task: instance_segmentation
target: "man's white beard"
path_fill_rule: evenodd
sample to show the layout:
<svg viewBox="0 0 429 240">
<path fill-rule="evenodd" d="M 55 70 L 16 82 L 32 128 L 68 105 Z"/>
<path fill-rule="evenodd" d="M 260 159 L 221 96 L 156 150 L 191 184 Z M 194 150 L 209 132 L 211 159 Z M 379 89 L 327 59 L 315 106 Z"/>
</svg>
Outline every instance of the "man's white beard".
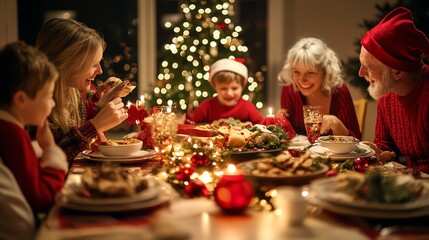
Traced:
<svg viewBox="0 0 429 240">
<path fill-rule="evenodd" d="M 368 91 L 370 95 L 373 99 L 377 100 L 382 96 L 387 93 L 393 91 L 393 79 L 390 71 L 391 70 L 387 68 L 383 70 L 382 75 L 380 81 L 376 82 L 371 86 L 371 84 L 368 88 Z"/>
</svg>

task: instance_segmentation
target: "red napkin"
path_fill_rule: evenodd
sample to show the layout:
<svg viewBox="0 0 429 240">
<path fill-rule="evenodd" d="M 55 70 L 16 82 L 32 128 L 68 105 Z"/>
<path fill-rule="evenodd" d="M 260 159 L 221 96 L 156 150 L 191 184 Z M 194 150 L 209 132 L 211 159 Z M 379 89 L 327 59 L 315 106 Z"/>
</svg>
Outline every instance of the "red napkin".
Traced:
<svg viewBox="0 0 429 240">
<path fill-rule="evenodd" d="M 296 135 L 296 133 L 292 126 L 286 117 L 282 114 L 278 115 L 280 116 L 274 117 L 267 117 L 264 119 L 263 120 L 261 124 L 266 125 L 264 126 L 274 125 L 278 125 L 282 127 L 284 131 L 285 132 L 289 133 L 288 135 L 288 139 L 286 140 L 289 140 L 295 137 Z"/>
</svg>

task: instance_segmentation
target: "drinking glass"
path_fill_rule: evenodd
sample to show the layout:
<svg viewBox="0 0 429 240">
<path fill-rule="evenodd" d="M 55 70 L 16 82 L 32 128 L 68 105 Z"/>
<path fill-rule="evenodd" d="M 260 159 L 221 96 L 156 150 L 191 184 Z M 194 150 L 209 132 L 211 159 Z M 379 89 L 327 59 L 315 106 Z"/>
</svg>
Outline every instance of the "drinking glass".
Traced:
<svg viewBox="0 0 429 240">
<path fill-rule="evenodd" d="M 305 126 L 308 140 L 312 145 L 317 140 L 320 135 L 321 125 L 322 127 L 323 115 L 323 108 L 322 106 L 312 105 L 304 105 L 303 107 L 304 121 Z"/>
<path fill-rule="evenodd" d="M 176 114 L 173 111 L 173 106 L 157 106 L 152 109 L 152 114 L 153 120 L 151 130 L 152 139 L 154 144 L 154 148 L 155 150 L 161 158 L 166 158 L 171 154 L 176 137 L 178 129 L 178 122 Z M 164 159 L 162 160 L 168 160 Z"/>
</svg>

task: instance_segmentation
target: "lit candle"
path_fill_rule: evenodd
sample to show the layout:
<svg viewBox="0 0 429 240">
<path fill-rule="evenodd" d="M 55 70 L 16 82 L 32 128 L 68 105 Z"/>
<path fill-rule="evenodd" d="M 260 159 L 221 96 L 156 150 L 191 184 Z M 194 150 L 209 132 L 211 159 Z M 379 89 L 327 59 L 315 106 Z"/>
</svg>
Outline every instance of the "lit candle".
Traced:
<svg viewBox="0 0 429 240">
<path fill-rule="evenodd" d="M 145 106 L 145 102 L 144 95 L 141 95 L 140 98 L 140 104 L 142 105 L 140 105 L 143 109 Z"/>
<path fill-rule="evenodd" d="M 268 111 L 269 111 L 269 115 L 268 113 L 267 117 L 271 117 L 274 118 L 275 117 L 272 112 L 273 112 L 272 108 L 270 107 Z"/>
<path fill-rule="evenodd" d="M 215 201 L 226 213 L 230 213 L 234 214 L 241 213 L 247 208 L 253 196 L 253 189 L 252 185 L 248 182 L 242 173 L 236 169 L 235 165 L 230 164 L 217 184 L 214 193 Z"/>
<path fill-rule="evenodd" d="M 261 124 L 266 125 L 264 126 L 274 125 L 276 124 L 277 118 L 276 120 L 275 115 L 272 114 L 272 110 L 273 111 L 271 107 L 268 109 L 269 113 L 265 119 L 263 120 Z"/>
</svg>

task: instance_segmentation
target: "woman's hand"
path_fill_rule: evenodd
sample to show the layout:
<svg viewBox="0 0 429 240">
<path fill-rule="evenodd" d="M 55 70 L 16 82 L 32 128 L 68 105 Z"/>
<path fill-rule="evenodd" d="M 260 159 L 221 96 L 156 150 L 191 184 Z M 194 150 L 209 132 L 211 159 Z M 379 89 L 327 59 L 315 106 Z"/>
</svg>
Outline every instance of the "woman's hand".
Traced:
<svg viewBox="0 0 429 240">
<path fill-rule="evenodd" d="M 332 134 L 337 135 L 342 135 L 347 136 L 349 131 L 348 130 L 342 122 L 342 121 L 337 118 L 336 116 L 332 115 L 324 115 L 323 118 L 321 130 L 321 134 L 325 134 L 331 130 L 332 130 Z"/>
<path fill-rule="evenodd" d="M 375 156 L 376 156 L 378 161 L 382 162 L 386 162 L 393 161 L 396 157 L 396 153 L 392 151 L 384 151 L 378 148 L 377 145 L 371 142 L 367 141 L 361 141 L 375 151 Z"/>
<path fill-rule="evenodd" d="M 52 144 L 55 144 L 55 141 L 52 133 L 49 127 L 48 121 L 46 120 L 42 126 L 38 126 L 36 133 L 36 139 L 39 145 L 42 149 L 44 149 Z"/>
<path fill-rule="evenodd" d="M 125 108 L 124 110 L 124 103 L 123 103 L 121 98 L 118 97 L 107 103 L 99 112 L 94 118 L 90 120 L 94 126 L 97 130 L 98 134 L 106 131 L 118 125 L 126 119 L 128 118 L 128 114 L 126 110 Z"/>
</svg>

